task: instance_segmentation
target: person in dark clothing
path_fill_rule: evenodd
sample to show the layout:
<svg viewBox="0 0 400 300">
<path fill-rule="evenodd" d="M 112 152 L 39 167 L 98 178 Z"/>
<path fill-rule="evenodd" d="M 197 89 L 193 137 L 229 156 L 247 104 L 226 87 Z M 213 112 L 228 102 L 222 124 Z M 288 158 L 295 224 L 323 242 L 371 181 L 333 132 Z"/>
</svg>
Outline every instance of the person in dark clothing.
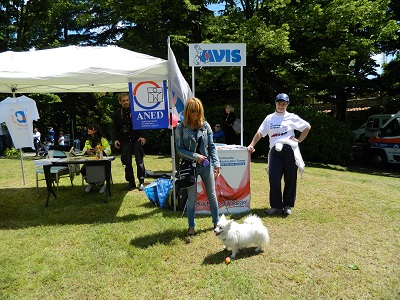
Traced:
<svg viewBox="0 0 400 300">
<path fill-rule="evenodd" d="M 225 117 L 223 121 L 223 130 L 225 134 L 225 143 L 229 145 L 230 144 L 235 144 L 236 142 L 236 135 L 232 126 L 235 120 L 236 120 L 236 116 L 234 112 L 234 109 L 232 105 L 226 105 L 225 108 Z"/>
<path fill-rule="evenodd" d="M 49 145 L 54 145 L 55 137 L 55 132 L 53 128 L 54 127 L 48 127 L 48 131 L 46 137 L 46 142 L 49 143 L 51 144 Z"/>
<path fill-rule="evenodd" d="M 83 128 L 81 139 L 81 145 L 83 145 L 84 146 L 88 137 L 88 129 L 85 125 Z"/>
<path fill-rule="evenodd" d="M 123 165 L 125 165 L 125 178 L 128 182 L 127 191 L 136 188 L 135 179 L 132 162 L 132 155 L 135 156 L 137 171 L 137 176 L 139 180 L 139 189 L 141 192 L 144 188 L 145 169 L 144 162 L 144 151 L 142 147 L 146 142 L 146 139 L 142 131 L 133 129 L 131 112 L 130 109 L 129 93 L 121 93 L 118 99 L 121 107 L 114 112 L 113 120 L 114 130 L 114 145 L 116 149 L 121 149 L 121 160 Z"/>
</svg>

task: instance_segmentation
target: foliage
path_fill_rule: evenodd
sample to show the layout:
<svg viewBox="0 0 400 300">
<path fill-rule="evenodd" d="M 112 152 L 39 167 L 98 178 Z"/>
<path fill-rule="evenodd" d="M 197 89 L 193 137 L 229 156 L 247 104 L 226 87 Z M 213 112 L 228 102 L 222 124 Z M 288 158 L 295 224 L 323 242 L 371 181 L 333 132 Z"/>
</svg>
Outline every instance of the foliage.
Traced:
<svg viewBox="0 0 400 300">
<path fill-rule="evenodd" d="M 171 135 L 172 133 L 170 129 L 162 129 L 158 130 L 150 130 L 146 132 L 147 142 L 144 147 L 145 152 L 151 154 L 163 154 L 163 155 L 172 153 L 171 152 Z"/>
<path fill-rule="evenodd" d="M 367 95 L 375 90 L 396 99 L 399 84 L 397 63 L 388 64 L 383 77 L 376 80 L 375 63 L 371 57 L 383 51 L 392 54 L 398 51 L 400 31 L 399 19 L 400 11 L 398 1 L 380 0 L 329 1 L 325 0 L 290 1 L 286 0 L 263 1 L 211 0 L 158 0 L 154 1 L 138 0 L 133 3 L 127 0 L 67 0 L 15 1 L 0 0 L 0 21 L 4 26 L 0 27 L 0 51 L 38 49 L 71 45 L 100 45 L 115 44 L 125 48 L 167 59 L 167 37 L 171 35 L 171 43 L 177 60 L 186 79 L 192 77 L 187 60 L 189 43 L 247 43 L 247 65 L 244 69 L 244 98 L 246 103 L 254 102 L 267 104 L 277 92 L 287 92 L 293 99 L 292 106 L 319 101 L 331 102 L 337 105 L 337 119 L 344 120 L 348 98 Z M 116 107 L 116 97 L 112 94 L 74 94 L 31 95 L 37 102 L 41 119 L 36 125 L 42 133 L 50 123 L 58 130 L 62 129 L 67 132 L 90 122 L 100 123 L 108 136 L 112 138 L 111 116 Z M 240 92 L 239 68 L 195 68 L 196 96 L 211 101 L 216 105 L 231 103 L 237 106 Z M 245 142 L 249 140 L 261 120 L 257 122 L 245 124 Z M 225 5 L 220 14 L 215 15 L 207 6 L 214 3 Z M 167 133 L 150 133 L 152 137 L 162 141 L 169 138 Z M 345 125 L 333 126 L 347 142 Z M 167 150 L 169 142 L 164 142 L 158 147 Z M 245 119 L 251 120 L 255 117 L 250 113 L 245 114 Z M 316 124 L 327 124 L 316 118 Z M 312 157 L 322 160 L 316 153 Z M 349 160 L 344 156 L 343 163 Z"/>
<path fill-rule="evenodd" d="M 349 127 L 331 116 L 323 113 L 315 112 L 311 107 L 295 106 L 289 106 L 288 111 L 296 114 L 310 123 L 312 127 L 309 135 L 300 146 L 303 159 L 309 162 L 316 162 L 330 164 L 335 164 L 345 166 L 349 164 L 352 160 L 353 135 Z M 249 144 L 262 122 L 268 114 L 273 113 L 275 108 L 272 104 L 246 103 L 243 113 L 243 140 L 245 146 Z M 171 154 L 170 140 L 171 130 L 155 130 L 149 132 L 147 136 L 148 141 L 145 147 L 146 153 L 159 154 Z M 205 114 L 206 118 L 212 127 L 217 123 L 222 123 L 224 116 L 224 105 L 216 105 L 205 106 Z M 267 157 L 269 150 L 269 142 L 267 137 L 259 141 L 256 147 L 256 151 L 252 157 Z M 234 105 L 235 111 L 240 118 L 240 106 Z"/>
<path fill-rule="evenodd" d="M 346 166 L 352 161 L 352 157 L 353 137 L 352 132 L 348 126 L 329 115 L 315 111 L 310 107 L 295 106 L 288 109 L 292 112 L 297 114 L 311 124 L 312 128 L 305 141 L 300 144 L 301 152 L 305 161 L 316 162 Z"/>
<path fill-rule="evenodd" d="M 397 57 L 390 62 L 384 66 L 384 71 L 380 79 L 382 90 L 386 91 L 387 96 L 391 96 L 400 95 L 400 57 L 398 54 Z"/>
<path fill-rule="evenodd" d="M 117 96 L 112 93 L 84 93 L 48 94 L 31 94 L 28 96 L 36 101 L 37 106 L 40 118 L 35 124 L 41 133 L 43 138 L 47 131 L 47 126 L 52 126 L 57 133 L 61 130 L 68 134 L 72 134 L 72 132 L 80 132 L 84 126 L 90 123 L 97 123 L 101 125 L 103 131 L 108 139 L 112 139 L 112 118 L 113 112 L 119 107 Z M 79 136 L 74 137 L 79 139 Z"/>
<path fill-rule="evenodd" d="M 344 120 L 347 99 L 371 90 L 371 82 L 367 76 L 376 75 L 374 68 L 376 65 L 371 56 L 379 51 L 379 48 L 383 42 L 394 38 L 398 27 L 386 12 L 388 1 L 339 1 L 303 1 L 299 3 L 294 2 L 277 13 L 274 23 L 287 23 L 290 28 L 290 41 L 293 54 L 289 56 L 287 62 L 280 67 L 287 71 L 282 78 L 289 89 L 289 93 L 299 99 L 311 97 L 325 99 L 320 96 L 327 96 L 326 100 L 338 104 L 337 116 L 340 120 Z"/>
<path fill-rule="evenodd" d="M 20 154 L 19 150 L 14 148 L 6 148 L 4 151 L 4 155 L 7 157 L 12 157 L 19 156 Z"/>
<path fill-rule="evenodd" d="M 352 159 L 352 152 L 353 140 L 352 133 L 349 127 L 341 122 L 324 113 L 315 112 L 311 107 L 295 106 L 290 105 L 288 111 L 296 114 L 310 123 L 312 128 L 307 138 L 300 145 L 302 155 L 304 160 L 311 162 L 316 162 L 343 165 L 344 166 L 348 165 Z M 246 103 L 243 113 L 244 139 L 244 145 L 248 145 L 264 119 L 269 114 L 274 112 L 275 107 L 270 104 Z M 224 110 L 224 106 L 214 106 L 206 110 L 206 116 L 208 120 L 219 120 L 213 122 L 212 126 L 217 122 L 221 122 Z M 268 137 L 260 140 L 256 146 L 256 152 L 252 155 L 255 157 L 267 156 L 269 149 L 269 144 Z M 235 105 L 235 112 L 240 112 L 240 107 Z"/>
</svg>

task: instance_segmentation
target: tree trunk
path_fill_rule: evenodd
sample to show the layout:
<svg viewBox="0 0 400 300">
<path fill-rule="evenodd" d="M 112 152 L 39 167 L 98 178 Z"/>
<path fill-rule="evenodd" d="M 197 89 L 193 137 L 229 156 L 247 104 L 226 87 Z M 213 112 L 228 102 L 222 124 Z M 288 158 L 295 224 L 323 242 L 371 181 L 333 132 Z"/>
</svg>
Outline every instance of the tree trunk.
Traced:
<svg viewBox="0 0 400 300">
<path fill-rule="evenodd" d="M 337 93 L 336 112 L 336 119 L 344 122 L 346 117 L 347 101 L 347 97 L 345 92 L 344 91 L 340 91 L 342 92 Z"/>
</svg>

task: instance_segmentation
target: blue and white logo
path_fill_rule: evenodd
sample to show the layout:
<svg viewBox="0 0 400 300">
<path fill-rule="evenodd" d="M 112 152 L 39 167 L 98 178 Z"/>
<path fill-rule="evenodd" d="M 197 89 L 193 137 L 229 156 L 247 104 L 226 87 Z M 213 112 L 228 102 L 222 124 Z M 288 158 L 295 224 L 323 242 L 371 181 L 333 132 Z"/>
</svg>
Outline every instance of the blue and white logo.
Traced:
<svg viewBox="0 0 400 300">
<path fill-rule="evenodd" d="M 214 66 L 246 66 L 246 44 L 189 44 L 189 65 L 197 67 Z"/>
</svg>

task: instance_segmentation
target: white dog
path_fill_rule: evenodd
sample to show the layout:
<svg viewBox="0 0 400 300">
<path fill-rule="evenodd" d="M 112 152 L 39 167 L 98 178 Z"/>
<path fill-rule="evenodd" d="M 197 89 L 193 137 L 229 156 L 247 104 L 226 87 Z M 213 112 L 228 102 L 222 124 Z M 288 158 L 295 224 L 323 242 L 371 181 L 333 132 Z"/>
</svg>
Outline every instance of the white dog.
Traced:
<svg viewBox="0 0 400 300">
<path fill-rule="evenodd" d="M 228 247 L 232 249 L 232 253 L 231 258 L 235 258 L 236 255 L 240 249 L 251 244 L 257 244 L 256 252 L 260 251 L 262 246 L 266 246 L 270 240 L 267 228 L 263 225 L 262 221 L 258 216 L 254 215 L 250 215 L 246 217 L 243 224 L 239 224 L 233 220 L 226 220 L 225 215 L 222 215 L 214 231 L 216 235 L 222 243 L 224 245 L 224 249 L 229 248 Z"/>
</svg>

